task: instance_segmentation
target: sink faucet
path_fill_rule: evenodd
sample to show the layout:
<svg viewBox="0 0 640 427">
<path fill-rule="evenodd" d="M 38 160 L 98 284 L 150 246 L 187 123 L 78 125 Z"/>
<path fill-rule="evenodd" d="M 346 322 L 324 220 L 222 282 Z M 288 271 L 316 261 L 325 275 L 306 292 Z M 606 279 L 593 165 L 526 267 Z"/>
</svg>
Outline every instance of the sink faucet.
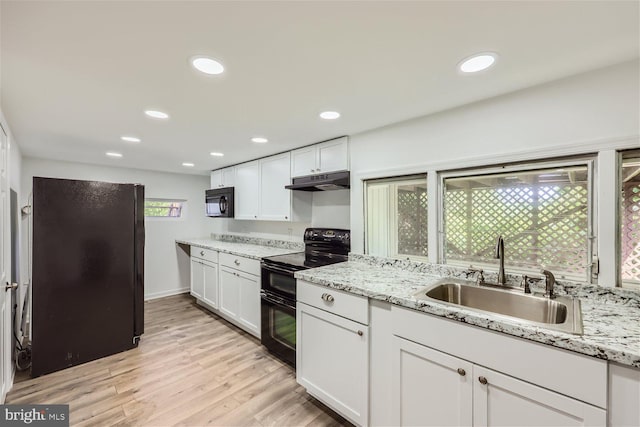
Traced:
<svg viewBox="0 0 640 427">
<path fill-rule="evenodd" d="M 545 292 L 544 296 L 551 299 L 555 298 L 554 292 L 555 278 L 552 272 L 543 269 L 541 272 L 545 277 Z"/>
<path fill-rule="evenodd" d="M 499 260 L 499 268 L 497 282 L 498 285 L 506 285 L 506 282 L 504 266 L 504 241 L 501 235 L 499 235 L 497 240 L 494 257 Z"/>
</svg>

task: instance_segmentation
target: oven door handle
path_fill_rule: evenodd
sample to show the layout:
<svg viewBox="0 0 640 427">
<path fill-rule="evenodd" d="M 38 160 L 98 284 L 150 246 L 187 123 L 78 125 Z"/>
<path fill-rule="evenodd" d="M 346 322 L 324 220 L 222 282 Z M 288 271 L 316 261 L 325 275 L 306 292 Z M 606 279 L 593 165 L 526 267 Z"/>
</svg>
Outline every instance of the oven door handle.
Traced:
<svg viewBox="0 0 640 427">
<path fill-rule="evenodd" d="M 287 302 L 285 299 L 272 296 L 265 293 L 261 293 L 261 298 L 268 302 L 272 303 L 273 304 L 284 306 L 294 311 L 296 310 L 296 307 L 289 304 Z"/>
<path fill-rule="evenodd" d="M 263 262 L 261 267 L 267 270 L 282 273 L 283 273 L 293 278 L 295 271 L 288 270 L 284 268 L 269 264 L 267 264 Z"/>
</svg>

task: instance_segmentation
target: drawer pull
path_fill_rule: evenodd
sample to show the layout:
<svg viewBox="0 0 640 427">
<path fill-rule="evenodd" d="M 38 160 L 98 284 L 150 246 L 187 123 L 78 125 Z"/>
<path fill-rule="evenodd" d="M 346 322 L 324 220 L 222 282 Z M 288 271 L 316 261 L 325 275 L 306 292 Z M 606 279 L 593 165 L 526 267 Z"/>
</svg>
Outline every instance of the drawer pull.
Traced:
<svg viewBox="0 0 640 427">
<path fill-rule="evenodd" d="M 200 255 L 203 256 L 205 255 L 205 252 L 204 251 L 200 251 Z"/>
<path fill-rule="evenodd" d="M 357 333 L 359 336 L 363 336 L 363 332 L 362 330 L 358 330 Z"/>
<path fill-rule="evenodd" d="M 323 300 L 330 303 L 334 302 L 334 297 L 332 295 L 325 293 L 323 293 L 321 297 L 322 299 Z"/>
<path fill-rule="evenodd" d="M 466 371 L 463 369 L 462 368 L 458 368 L 457 371 L 460 376 L 464 376 L 466 375 Z"/>
<path fill-rule="evenodd" d="M 480 376 L 478 379 L 481 384 L 486 385 L 488 383 L 487 379 L 483 376 Z"/>
</svg>

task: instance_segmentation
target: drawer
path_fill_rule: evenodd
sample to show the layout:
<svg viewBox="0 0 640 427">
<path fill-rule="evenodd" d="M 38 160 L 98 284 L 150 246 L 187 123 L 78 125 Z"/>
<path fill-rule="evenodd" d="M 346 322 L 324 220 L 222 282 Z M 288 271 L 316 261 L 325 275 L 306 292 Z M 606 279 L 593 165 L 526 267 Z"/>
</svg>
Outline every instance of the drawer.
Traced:
<svg viewBox="0 0 640 427">
<path fill-rule="evenodd" d="M 218 252 L 214 250 L 193 246 L 191 246 L 191 257 L 202 259 L 214 263 L 218 264 Z"/>
<path fill-rule="evenodd" d="M 260 276 L 260 261 L 258 260 L 252 259 L 245 257 L 230 254 L 226 253 L 220 253 L 219 257 L 219 261 L 221 265 L 248 273 L 256 276 Z"/>
<path fill-rule="evenodd" d="M 353 320 L 362 324 L 368 325 L 368 298 L 328 287 L 315 284 L 301 280 L 297 280 L 297 300 L 306 304 L 349 319 Z"/>
</svg>

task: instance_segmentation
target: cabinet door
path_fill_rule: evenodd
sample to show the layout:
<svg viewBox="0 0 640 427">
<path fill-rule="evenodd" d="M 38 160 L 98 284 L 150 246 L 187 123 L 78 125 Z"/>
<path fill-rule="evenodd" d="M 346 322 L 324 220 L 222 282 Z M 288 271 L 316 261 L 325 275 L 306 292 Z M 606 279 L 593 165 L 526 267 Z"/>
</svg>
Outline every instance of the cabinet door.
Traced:
<svg viewBox="0 0 640 427">
<path fill-rule="evenodd" d="M 211 189 L 222 187 L 222 172 L 221 170 L 211 171 L 210 186 Z"/>
<path fill-rule="evenodd" d="M 297 307 L 297 331 L 296 372 L 297 382 L 306 388 L 307 392 L 315 397 L 357 425 L 368 425 L 368 326 L 341 317 L 298 302 Z"/>
<path fill-rule="evenodd" d="M 468 362 L 398 337 L 393 336 L 392 410 L 393 416 L 393 424 L 405 426 L 415 425 L 432 426 L 472 426 L 472 385 L 473 365 Z"/>
<path fill-rule="evenodd" d="M 219 273 L 219 308 L 221 312 L 233 318 L 237 318 L 238 316 L 240 300 L 240 288 L 238 284 L 238 273 L 224 267 L 221 267 Z"/>
<path fill-rule="evenodd" d="M 202 265 L 204 278 L 203 283 L 204 291 L 203 297 L 204 301 L 214 308 L 218 309 L 218 265 L 203 262 Z"/>
<path fill-rule="evenodd" d="M 202 299 L 204 294 L 204 268 L 201 262 L 191 258 L 191 295 L 199 299 Z"/>
<path fill-rule="evenodd" d="M 222 178 L 221 179 L 221 183 L 223 187 L 233 187 L 235 183 L 235 167 L 231 167 L 223 169 L 221 171 Z"/>
<path fill-rule="evenodd" d="M 318 145 L 318 156 L 319 160 L 318 167 L 318 172 L 330 172 L 334 171 L 347 170 L 349 169 L 348 155 L 348 140 L 346 137 L 335 140 L 322 143 Z"/>
<path fill-rule="evenodd" d="M 473 393 L 474 397 L 473 410 L 474 426 L 581 426 L 606 425 L 606 411 L 585 403 L 485 368 L 474 366 Z M 544 367 L 538 366 L 531 369 L 544 369 Z"/>
<path fill-rule="evenodd" d="M 291 219 L 291 204 L 292 190 L 285 189 L 285 185 L 290 184 L 290 153 L 286 153 L 279 155 L 270 157 L 260 160 L 260 212 L 259 219 L 268 220 L 286 221 Z"/>
<path fill-rule="evenodd" d="M 240 299 L 238 311 L 238 319 L 245 328 L 255 336 L 260 337 L 261 329 L 261 312 L 260 289 L 260 281 L 258 277 L 243 273 L 238 273 L 237 280 L 240 293 Z"/>
<path fill-rule="evenodd" d="M 318 153 L 317 145 L 305 147 L 291 151 L 291 176 L 294 177 L 310 175 L 318 172 L 318 161 L 317 157 Z"/>
<path fill-rule="evenodd" d="M 259 203 L 260 198 L 259 195 L 260 190 L 259 185 L 259 161 L 254 161 L 236 166 L 235 185 L 235 219 L 258 219 Z"/>
</svg>

